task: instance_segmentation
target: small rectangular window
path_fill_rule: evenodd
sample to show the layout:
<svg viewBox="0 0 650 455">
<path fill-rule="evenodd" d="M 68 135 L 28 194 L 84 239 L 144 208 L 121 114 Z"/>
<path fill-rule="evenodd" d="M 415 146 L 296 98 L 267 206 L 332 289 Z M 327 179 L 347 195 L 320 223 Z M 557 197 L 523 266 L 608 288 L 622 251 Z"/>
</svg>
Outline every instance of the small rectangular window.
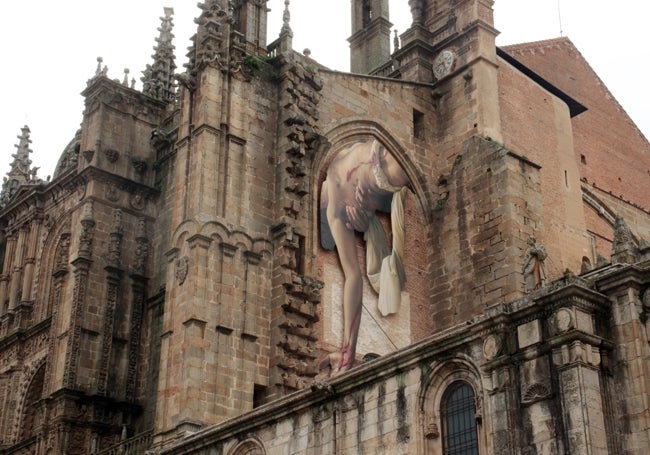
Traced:
<svg viewBox="0 0 650 455">
<path fill-rule="evenodd" d="M 414 109 L 413 112 L 413 133 L 415 138 L 422 140 L 424 139 L 424 114 Z"/>
</svg>

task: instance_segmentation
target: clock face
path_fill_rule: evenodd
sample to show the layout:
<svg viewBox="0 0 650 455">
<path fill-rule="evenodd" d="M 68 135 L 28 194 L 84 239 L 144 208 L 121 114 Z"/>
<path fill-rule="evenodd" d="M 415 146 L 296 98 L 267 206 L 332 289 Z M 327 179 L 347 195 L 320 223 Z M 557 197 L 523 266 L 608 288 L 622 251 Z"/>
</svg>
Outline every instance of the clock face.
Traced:
<svg viewBox="0 0 650 455">
<path fill-rule="evenodd" d="M 449 49 L 445 49 L 438 54 L 433 63 L 433 73 L 436 79 L 438 80 L 444 77 L 454 70 L 456 59 L 455 53 Z"/>
</svg>

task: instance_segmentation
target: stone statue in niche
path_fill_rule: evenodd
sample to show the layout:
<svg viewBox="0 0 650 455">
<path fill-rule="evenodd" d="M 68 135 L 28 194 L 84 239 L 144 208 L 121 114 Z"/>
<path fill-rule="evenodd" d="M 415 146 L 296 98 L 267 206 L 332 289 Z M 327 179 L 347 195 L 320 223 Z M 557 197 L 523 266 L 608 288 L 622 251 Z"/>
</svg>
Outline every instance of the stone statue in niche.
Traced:
<svg viewBox="0 0 650 455">
<path fill-rule="evenodd" d="M 522 269 L 524 277 L 525 289 L 526 293 L 539 289 L 545 284 L 546 279 L 546 275 L 544 262 L 547 257 L 547 253 L 544 246 L 536 242 L 535 236 L 530 235 L 527 242 L 528 247 L 525 253 L 524 261 Z"/>
<path fill-rule="evenodd" d="M 186 255 L 184 257 L 177 259 L 175 263 L 175 275 L 179 285 L 183 284 L 187 276 L 189 269 L 189 259 Z"/>
<path fill-rule="evenodd" d="M 361 266 L 358 259 L 355 231 L 364 233 L 366 245 L 366 274 L 373 288 L 378 294 L 378 303 L 381 314 L 385 316 L 397 312 L 400 304 L 401 294 L 406 278 L 402 261 L 405 235 L 404 210 L 405 195 L 410 186 L 409 178 L 394 156 L 376 138 L 364 138 L 346 144 L 340 149 L 328 168 L 326 178 L 322 185 L 320 208 L 320 230 L 322 247 L 329 250 L 336 248 L 344 276 L 343 293 L 343 340 L 341 350 L 330 354 L 319 362 L 320 370 L 330 367 L 330 375 L 346 371 L 354 365 L 362 308 L 363 283 Z M 378 211 L 391 214 L 392 246 L 377 215 Z"/>
</svg>

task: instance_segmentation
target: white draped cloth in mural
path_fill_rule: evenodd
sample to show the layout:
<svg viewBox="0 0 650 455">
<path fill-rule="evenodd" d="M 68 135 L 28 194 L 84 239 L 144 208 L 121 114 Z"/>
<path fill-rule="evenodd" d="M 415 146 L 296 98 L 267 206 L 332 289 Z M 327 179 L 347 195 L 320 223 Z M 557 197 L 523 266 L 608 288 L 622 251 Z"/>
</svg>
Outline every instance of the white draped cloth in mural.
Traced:
<svg viewBox="0 0 650 455">
<path fill-rule="evenodd" d="M 389 245 L 386 234 L 381 223 L 376 215 L 371 217 L 368 228 L 364 236 L 366 243 L 366 262 L 367 274 L 370 284 L 378 294 L 378 306 L 380 313 L 384 316 L 396 313 L 399 309 L 401 302 L 401 294 L 406 278 L 403 263 L 404 240 L 405 234 L 404 211 L 404 199 L 407 188 L 403 187 L 393 194 L 391 205 L 392 249 Z"/>
</svg>

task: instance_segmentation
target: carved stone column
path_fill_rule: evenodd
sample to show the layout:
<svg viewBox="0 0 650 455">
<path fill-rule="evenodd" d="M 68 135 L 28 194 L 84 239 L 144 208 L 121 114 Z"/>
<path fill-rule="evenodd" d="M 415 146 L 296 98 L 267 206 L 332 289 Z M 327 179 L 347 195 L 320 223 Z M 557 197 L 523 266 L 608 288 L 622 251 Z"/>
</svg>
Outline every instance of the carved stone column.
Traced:
<svg viewBox="0 0 650 455">
<path fill-rule="evenodd" d="M 115 311 L 119 295 L 120 284 L 123 271 L 121 267 L 122 222 L 122 213 L 120 209 L 116 209 L 113 213 L 113 225 L 109 237 L 107 257 L 108 257 L 108 264 L 105 268 L 106 276 L 106 293 L 104 306 L 105 308 L 102 335 L 102 342 L 100 350 L 100 358 L 97 383 L 97 391 L 98 395 L 103 396 L 107 395 L 107 390 L 115 320 Z"/>
<path fill-rule="evenodd" d="M 520 407 L 516 394 L 516 368 L 511 363 L 508 346 L 513 343 L 508 337 L 514 335 L 508 333 L 503 323 L 500 327 L 494 327 L 484 333 L 483 354 L 486 361 L 483 367 L 489 386 L 486 391 L 486 406 L 493 411 L 485 417 L 491 420 L 492 442 L 493 453 L 507 455 L 516 453 L 520 433 L 517 429 L 516 416 L 516 410 Z M 439 437 L 439 431 L 436 427 L 431 437 Z"/>
<path fill-rule="evenodd" d="M 647 361 L 650 356 L 650 345 L 648 341 L 647 326 L 642 321 L 646 315 L 640 292 L 647 290 L 650 283 L 647 271 L 635 266 L 627 266 L 620 269 L 617 273 L 608 275 L 597 282 L 598 289 L 607 295 L 612 303 L 609 325 L 615 348 L 612 352 L 611 361 L 606 366 L 609 373 L 605 378 L 613 394 L 612 401 L 612 410 L 606 415 L 614 428 L 613 437 L 618 438 L 618 444 L 622 449 L 619 453 L 637 453 L 640 448 L 650 447 L 650 385 L 647 379 L 650 375 L 650 366 Z"/>
<path fill-rule="evenodd" d="M 7 335 L 8 330 L 10 315 L 8 312 L 8 305 L 7 290 L 10 279 L 8 274 L 2 274 L 0 277 L 0 337 L 3 337 Z"/>
<path fill-rule="evenodd" d="M 81 321 L 83 304 L 86 299 L 89 272 L 92 261 L 92 247 L 95 222 L 93 218 L 93 210 L 92 201 L 87 201 L 83 207 L 80 222 L 81 228 L 78 240 L 79 244 L 76 258 L 72 260 L 74 282 L 72 307 L 70 316 L 70 331 L 68 335 L 65 363 L 65 370 L 63 382 L 64 387 L 71 389 L 77 388 L 77 367 L 79 352 L 79 344 L 81 332 Z"/>
<path fill-rule="evenodd" d="M 7 235 L 6 240 L 5 255 L 2 267 L 2 275 L 0 275 L 0 336 L 6 336 L 13 320 L 13 316 L 10 312 L 10 302 L 11 270 L 13 262 L 16 244 L 16 235 L 12 233 Z"/>
<path fill-rule="evenodd" d="M 15 249 L 14 252 L 14 260 L 12 268 L 11 285 L 9 299 L 9 310 L 15 310 L 20 301 L 22 287 L 23 265 L 26 237 L 28 232 L 25 228 L 21 228 L 19 231 Z"/>
<path fill-rule="evenodd" d="M 603 454 L 609 453 L 605 418 L 606 410 L 603 400 L 605 394 L 601 377 L 601 349 L 611 349 L 611 343 L 597 335 L 596 328 L 597 319 L 606 317 L 603 313 L 608 302 L 602 296 L 580 287 L 568 287 L 560 291 L 556 298 L 559 304 L 548 319 L 549 344 L 552 348 L 552 362 L 557 375 L 557 391 L 567 445 L 564 449 L 567 453 Z"/>
<path fill-rule="evenodd" d="M 41 230 L 42 219 L 36 216 L 32 221 L 30 229 L 27 238 L 26 249 L 25 247 L 26 255 L 24 265 L 24 275 L 21 299 L 21 303 L 26 303 L 31 304 L 33 298 L 32 294 L 33 282 L 33 275 L 35 266 L 37 245 Z"/>
<path fill-rule="evenodd" d="M 48 359 L 54 359 L 56 355 L 56 348 L 59 332 L 58 324 L 60 319 L 65 316 L 59 313 L 64 285 L 68 272 L 70 240 L 71 235 L 67 226 L 60 238 L 55 254 L 55 260 L 54 269 L 52 273 L 53 279 L 52 287 L 50 293 L 50 300 L 48 304 L 51 309 L 52 331 L 52 335 L 49 339 L 48 354 Z M 53 386 L 52 371 L 54 367 L 53 362 L 46 362 L 46 369 L 44 383 L 44 392 L 48 393 L 52 392 L 51 387 Z"/>
<path fill-rule="evenodd" d="M 138 225 L 135 239 L 136 243 L 136 249 L 134 262 L 132 267 L 134 271 L 131 275 L 132 287 L 131 322 L 129 334 L 128 363 L 128 369 L 126 383 L 126 402 L 135 402 L 135 398 L 137 373 L 137 367 L 140 354 L 140 345 L 145 301 L 146 297 L 146 286 L 147 282 L 146 273 L 146 265 L 148 258 L 148 243 L 146 219 L 142 217 L 138 220 Z"/>
</svg>

